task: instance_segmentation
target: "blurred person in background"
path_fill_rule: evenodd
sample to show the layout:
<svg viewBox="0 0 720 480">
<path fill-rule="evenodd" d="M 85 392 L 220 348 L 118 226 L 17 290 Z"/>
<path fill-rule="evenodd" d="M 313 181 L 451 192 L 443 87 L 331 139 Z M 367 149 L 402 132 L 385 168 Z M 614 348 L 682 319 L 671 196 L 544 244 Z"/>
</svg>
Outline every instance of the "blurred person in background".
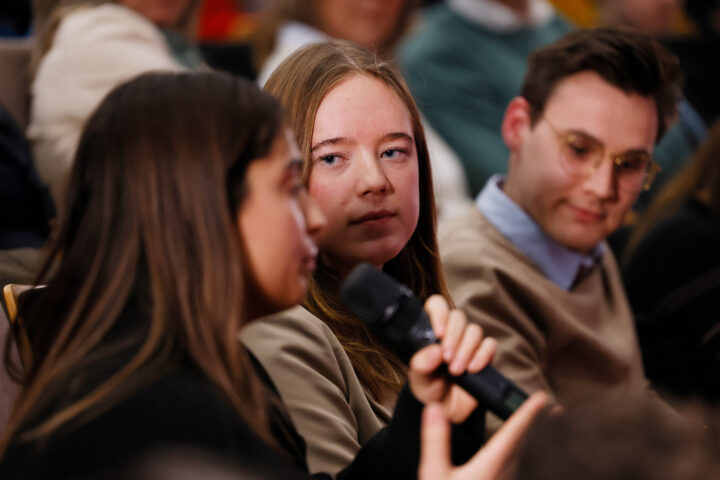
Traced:
<svg viewBox="0 0 720 480">
<path fill-rule="evenodd" d="M 685 404 L 683 410 L 693 412 L 692 416 L 701 419 L 707 427 L 668 417 L 658 406 L 642 399 L 634 398 L 623 402 L 595 400 L 585 405 L 568 409 L 560 415 L 543 415 L 531 427 L 517 456 L 518 468 L 510 478 L 517 480 L 567 480 L 571 479 L 598 480 L 716 480 L 720 477 L 720 411 Z"/>
<path fill-rule="evenodd" d="M 500 134 L 500 127 L 505 107 L 519 92 L 526 67 L 527 56 L 531 51 L 554 41 L 570 31 L 571 25 L 557 14 L 546 0 L 448 0 L 423 10 L 420 22 L 399 48 L 398 58 L 411 90 L 421 111 L 429 124 L 457 154 L 464 168 L 471 197 L 476 196 L 492 173 L 506 171 L 508 152 Z"/>
<path fill-rule="evenodd" d="M 624 284 L 635 318 L 646 374 L 657 389 L 677 397 L 698 397 L 708 402 L 720 405 L 720 304 L 718 300 L 720 287 L 720 122 L 716 122 L 709 136 L 688 165 L 658 194 L 636 226 L 630 237 L 622 264 Z"/>
<path fill-rule="evenodd" d="M 105 95 L 115 86 L 139 74 L 153 70 L 175 71 L 201 68 L 202 62 L 198 51 L 185 34 L 191 31 L 198 0 L 35 0 L 34 8 L 36 36 L 32 60 L 34 77 L 31 89 L 31 103 L 30 122 L 27 133 L 33 151 L 36 168 L 42 180 L 46 183 L 59 210 L 63 207 L 61 199 L 81 130 L 86 120 Z"/>
<path fill-rule="evenodd" d="M 275 0 L 263 16 L 254 37 L 253 47 L 255 52 L 256 65 L 259 71 L 258 82 L 262 86 L 282 61 L 295 51 L 305 45 L 327 41 L 334 38 L 348 40 L 369 49 L 381 59 L 390 59 L 394 56 L 397 44 L 412 21 L 417 0 Z M 456 154 L 434 130 L 423 120 L 433 171 L 433 179 L 439 219 L 444 220 L 464 213 L 471 205 L 464 171 Z"/>
</svg>

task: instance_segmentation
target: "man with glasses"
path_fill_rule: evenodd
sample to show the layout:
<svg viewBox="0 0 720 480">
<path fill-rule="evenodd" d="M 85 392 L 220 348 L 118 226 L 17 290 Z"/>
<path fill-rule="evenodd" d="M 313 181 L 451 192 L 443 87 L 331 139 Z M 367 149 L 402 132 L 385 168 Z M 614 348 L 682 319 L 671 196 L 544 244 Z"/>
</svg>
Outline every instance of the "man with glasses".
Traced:
<svg viewBox="0 0 720 480">
<path fill-rule="evenodd" d="M 501 127 L 502 136 L 510 151 L 508 175 L 492 177 L 478 196 L 475 208 L 467 216 L 450 221 L 441 228 L 440 250 L 450 290 L 457 305 L 490 336 L 499 340 L 494 365 L 528 393 L 541 389 L 550 393 L 559 404 L 570 406 L 601 395 L 620 400 L 625 396 L 648 393 L 631 313 L 614 257 L 604 239 L 619 227 L 641 191 L 649 189 L 659 168 L 652 158 L 652 150 L 675 118 L 681 76 L 677 60 L 654 40 L 632 31 L 603 28 L 576 31 L 531 54 L 521 94 L 508 105 Z"/>
</svg>

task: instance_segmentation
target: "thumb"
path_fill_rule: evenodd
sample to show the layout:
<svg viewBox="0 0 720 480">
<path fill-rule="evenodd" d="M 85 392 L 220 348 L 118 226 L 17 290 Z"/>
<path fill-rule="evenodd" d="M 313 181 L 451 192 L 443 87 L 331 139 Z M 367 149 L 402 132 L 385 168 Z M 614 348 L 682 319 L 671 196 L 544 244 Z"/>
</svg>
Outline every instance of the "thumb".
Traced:
<svg viewBox="0 0 720 480">
<path fill-rule="evenodd" d="M 445 417 L 441 406 L 437 404 L 429 404 L 423 411 L 421 431 L 421 449 L 418 476 L 418 480 L 432 480 L 447 477 L 451 468 L 450 445 L 450 427 L 448 421 Z"/>
</svg>

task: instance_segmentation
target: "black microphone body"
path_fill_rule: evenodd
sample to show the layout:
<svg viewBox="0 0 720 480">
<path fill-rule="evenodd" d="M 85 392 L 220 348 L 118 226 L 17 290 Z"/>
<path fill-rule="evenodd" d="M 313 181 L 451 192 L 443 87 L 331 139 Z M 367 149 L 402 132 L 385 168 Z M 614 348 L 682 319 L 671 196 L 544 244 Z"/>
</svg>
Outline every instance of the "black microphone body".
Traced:
<svg viewBox="0 0 720 480">
<path fill-rule="evenodd" d="M 414 353 L 428 345 L 439 342 L 432 329 L 429 318 L 420 301 L 411 290 L 379 270 L 367 264 L 361 264 L 352 271 L 343 284 L 341 294 L 343 298 L 357 316 L 370 328 L 372 332 L 391 347 L 403 361 L 408 362 Z M 447 373 L 447 366 L 443 365 L 440 371 L 446 374 L 448 378 L 469 393 L 501 419 L 505 420 L 528 398 L 527 394 L 490 365 L 477 373 L 464 373 L 458 376 Z"/>
</svg>

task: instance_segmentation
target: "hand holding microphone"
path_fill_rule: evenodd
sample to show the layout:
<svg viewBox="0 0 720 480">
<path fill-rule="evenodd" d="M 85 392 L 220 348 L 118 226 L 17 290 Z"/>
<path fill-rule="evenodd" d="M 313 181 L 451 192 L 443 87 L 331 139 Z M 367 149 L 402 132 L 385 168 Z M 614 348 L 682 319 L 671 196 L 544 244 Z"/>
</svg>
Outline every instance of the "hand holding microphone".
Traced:
<svg viewBox="0 0 720 480">
<path fill-rule="evenodd" d="M 410 290 L 379 270 L 367 264 L 361 264 L 348 276 L 341 289 L 341 295 L 357 316 L 380 338 L 389 345 L 406 362 L 419 350 L 425 349 L 414 357 L 411 364 L 410 381 L 413 392 L 423 404 L 431 401 L 443 403 L 446 415 L 454 421 L 462 421 L 477 405 L 465 393 L 469 393 L 502 419 L 506 419 L 528 398 L 525 393 L 489 365 L 494 349 L 492 341 L 481 341 L 481 330 L 475 326 L 468 329 L 463 315 L 457 311 L 450 311 L 440 296 L 431 298 L 427 304 L 433 318 L 433 324 L 419 301 Z M 443 367 L 443 354 L 449 352 L 449 371 Z M 449 387 L 447 380 L 461 387 L 465 392 Z M 431 372 L 446 372 L 439 376 Z"/>
</svg>

